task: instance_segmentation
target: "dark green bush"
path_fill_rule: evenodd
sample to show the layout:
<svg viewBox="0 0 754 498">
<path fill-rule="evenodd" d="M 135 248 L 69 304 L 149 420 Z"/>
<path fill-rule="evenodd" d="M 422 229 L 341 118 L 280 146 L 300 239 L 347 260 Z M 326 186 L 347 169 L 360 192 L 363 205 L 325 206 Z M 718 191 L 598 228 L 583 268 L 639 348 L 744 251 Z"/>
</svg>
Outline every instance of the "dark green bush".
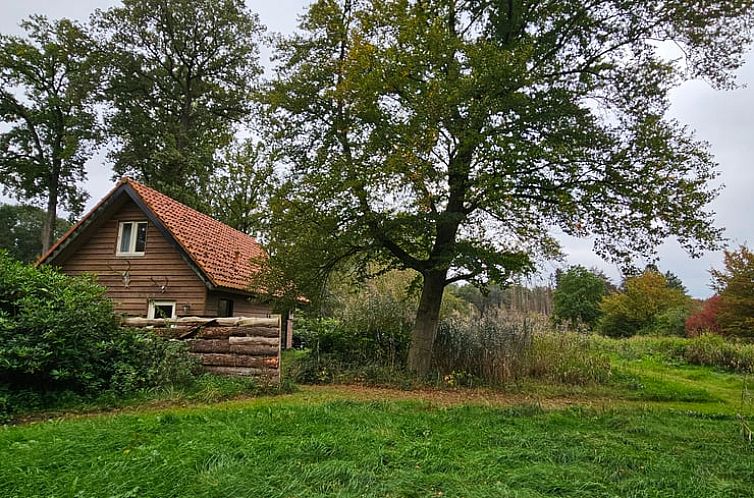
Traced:
<svg viewBox="0 0 754 498">
<path fill-rule="evenodd" d="M 41 408 L 50 400 L 57 400 L 69 393 L 86 397 L 98 396 L 104 391 L 123 393 L 153 386 L 185 383 L 190 381 L 195 365 L 183 344 L 154 336 L 146 331 L 122 329 L 103 288 L 90 277 L 69 277 L 47 267 L 38 268 L 24 265 L 0 251 L 0 384 L 0 406 L 13 404 L 11 408 Z"/>
<path fill-rule="evenodd" d="M 319 354 L 331 354 L 345 358 L 350 358 L 354 356 L 361 356 L 365 348 L 361 343 L 367 340 L 363 338 L 359 338 L 357 334 L 353 334 L 346 330 L 340 320 L 331 318 L 299 318 L 296 322 L 296 334 L 300 341 L 302 347 Z"/>
<path fill-rule="evenodd" d="M 314 360 L 329 358 L 328 362 L 336 362 L 345 367 L 375 364 L 399 368 L 405 366 L 410 340 L 410 327 L 406 322 L 386 320 L 370 322 L 355 312 L 353 315 L 340 318 L 328 318 L 298 319 L 297 324 L 297 334 L 301 341 L 303 347 L 310 350 Z"/>
<path fill-rule="evenodd" d="M 147 330 L 133 329 L 120 329 L 112 336 L 112 376 L 109 381 L 109 389 L 120 392 L 128 392 L 138 389 L 159 386 L 176 386 L 187 385 L 194 381 L 199 369 L 199 365 L 196 359 L 189 355 L 186 343 L 160 337 Z"/>
<path fill-rule="evenodd" d="M 686 321 L 690 315 L 691 311 L 690 304 L 671 308 L 657 314 L 653 324 L 646 332 L 650 335 L 666 335 L 684 337 L 686 332 L 685 327 Z"/>
<path fill-rule="evenodd" d="M 88 277 L 68 277 L 46 267 L 40 268 L 24 265 L 8 257 L 6 253 L 0 253 L 0 376 L 20 387 L 53 389 L 64 388 L 80 391 L 91 391 L 105 388 L 112 369 L 112 339 L 118 328 L 118 323 L 104 289 Z"/>
<path fill-rule="evenodd" d="M 329 383 L 341 381 L 361 381 L 380 384 L 391 382 L 382 382 L 405 368 L 410 341 L 411 326 L 404 305 L 391 295 L 382 296 L 378 293 L 372 292 L 346 302 L 336 318 L 321 318 L 299 319 L 296 324 L 298 336 L 307 352 L 289 365 L 288 377 L 299 383 Z"/>
<path fill-rule="evenodd" d="M 291 359 L 286 366 L 286 376 L 295 382 L 306 384 L 327 384 L 335 382 L 344 375 L 353 376 L 353 372 L 358 366 L 351 363 L 345 364 L 338 359 L 337 355 L 329 353 L 322 353 L 315 350 L 309 350 L 303 354 Z"/>
</svg>

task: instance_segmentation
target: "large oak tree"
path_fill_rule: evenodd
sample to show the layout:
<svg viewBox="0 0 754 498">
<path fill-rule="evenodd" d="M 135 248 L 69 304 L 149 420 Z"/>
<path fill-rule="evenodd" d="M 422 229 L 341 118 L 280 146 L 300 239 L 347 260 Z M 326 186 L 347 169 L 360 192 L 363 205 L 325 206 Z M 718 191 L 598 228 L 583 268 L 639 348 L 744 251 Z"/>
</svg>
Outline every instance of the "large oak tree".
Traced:
<svg viewBox="0 0 754 498">
<path fill-rule="evenodd" d="M 712 2 L 705 0 L 318 0 L 307 9 L 297 33 L 279 42 L 277 74 L 265 93 L 270 128 L 289 164 L 289 176 L 273 205 L 270 251 L 276 276 L 296 276 L 299 290 L 313 289 L 343 262 L 369 269 L 393 267 L 414 269 L 423 276 L 408 367 L 421 374 L 429 369 L 443 289 L 454 281 L 499 282 L 531 267 L 532 259 L 558 249 L 550 235 L 554 228 L 573 236 L 595 236 L 597 253 L 620 263 L 650 252 L 667 237 L 675 237 L 692 255 L 715 245 L 720 235 L 707 204 L 715 197 L 715 164 L 706 145 L 696 140 L 688 129 L 667 117 L 669 91 L 687 79 L 702 78 L 719 87 L 729 87 L 751 37 L 752 1 Z"/>
<path fill-rule="evenodd" d="M 113 169 L 117 175 L 130 175 L 196 208 L 205 211 L 209 179 L 220 165 L 218 159 L 219 151 L 232 143 L 237 127 L 249 117 L 253 85 L 261 70 L 258 61 L 258 43 L 262 29 L 257 16 L 249 11 L 242 0 L 125 0 L 121 6 L 95 13 L 92 20 L 103 57 L 107 60 L 104 99 L 112 111 L 105 123 L 116 144 L 110 156 L 114 163 Z"/>
<path fill-rule="evenodd" d="M 99 140 L 93 96 L 100 82 L 92 42 L 79 25 L 66 19 L 51 22 L 42 16 L 34 16 L 20 24 L 27 33 L 26 38 L 0 35 L 0 154 L 0 188 L 24 201 L 36 202 L 45 206 L 46 214 L 40 238 L 43 253 L 52 245 L 59 207 L 65 208 L 74 216 L 80 213 L 88 195 L 79 187 L 86 175 L 85 166 Z"/>
</svg>

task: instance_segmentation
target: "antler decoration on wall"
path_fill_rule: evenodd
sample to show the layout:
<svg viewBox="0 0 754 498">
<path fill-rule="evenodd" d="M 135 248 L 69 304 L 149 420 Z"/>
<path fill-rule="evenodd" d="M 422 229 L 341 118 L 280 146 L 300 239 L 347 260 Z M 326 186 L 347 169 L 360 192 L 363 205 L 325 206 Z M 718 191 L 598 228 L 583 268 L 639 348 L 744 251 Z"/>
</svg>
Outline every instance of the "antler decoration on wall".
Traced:
<svg viewBox="0 0 754 498">
<path fill-rule="evenodd" d="M 107 264 L 108 268 L 115 274 L 120 276 L 125 288 L 128 288 L 131 280 L 130 275 L 131 264 L 129 260 L 125 260 L 127 267 L 125 271 L 116 270 L 111 264 Z"/>
<path fill-rule="evenodd" d="M 154 277 L 150 277 L 153 283 L 160 289 L 160 293 L 164 293 L 166 290 L 168 286 L 169 282 L 169 280 L 167 276 L 163 276 L 162 278 L 161 276 L 162 283 L 158 282 Z"/>
</svg>

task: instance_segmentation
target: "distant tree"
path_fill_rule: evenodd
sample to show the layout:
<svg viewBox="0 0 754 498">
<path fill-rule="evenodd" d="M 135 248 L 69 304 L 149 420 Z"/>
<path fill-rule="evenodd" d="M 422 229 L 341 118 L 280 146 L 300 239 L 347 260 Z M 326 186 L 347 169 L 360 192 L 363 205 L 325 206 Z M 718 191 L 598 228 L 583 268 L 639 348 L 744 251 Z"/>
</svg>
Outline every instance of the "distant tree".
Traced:
<svg viewBox="0 0 754 498">
<path fill-rule="evenodd" d="M 206 211 L 205 197 L 209 180 L 219 167 L 217 152 L 231 143 L 236 127 L 249 117 L 253 85 L 261 70 L 258 60 L 258 42 L 262 29 L 257 16 L 249 11 L 242 0 L 125 0 L 122 5 L 94 15 L 93 20 L 101 51 L 108 61 L 106 67 L 107 81 L 104 96 L 114 110 L 107 120 L 109 133 L 116 139 L 118 146 L 110 155 L 117 175 L 130 175 L 193 207 Z"/>
<path fill-rule="evenodd" d="M 28 34 L 24 38 L 0 34 L 0 124 L 0 182 L 4 191 L 24 202 L 38 203 L 46 208 L 46 217 L 39 234 L 42 250 L 49 248 L 53 240 L 58 209 L 62 207 L 73 215 L 80 214 L 87 196 L 80 186 L 86 175 L 85 166 L 100 138 L 92 98 L 99 83 L 92 42 L 79 25 L 66 19 L 51 22 L 42 16 L 34 16 L 20 24 Z"/>
<path fill-rule="evenodd" d="M 553 227 L 576 236 L 595 235 L 597 252 L 619 262 L 650 252 L 668 237 L 675 237 L 692 253 L 715 246 L 720 234 L 706 205 L 715 197 L 714 164 L 707 147 L 676 121 L 666 118 L 670 90 L 688 78 L 701 77 L 720 87 L 728 85 L 751 38 L 752 0 L 713 3 L 701 0 L 625 1 L 537 0 L 491 1 L 321 0 L 313 2 L 301 20 L 300 30 L 279 43 L 277 75 L 266 94 L 270 128 L 292 170 L 273 211 L 276 221 L 271 235 L 273 275 L 296 279 L 299 289 L 317 287 L 323 273 L 345 261 L 380 262 L 389 267 L 413 269 L 423 275 L 423 288 L 413 334 L 409 368 L 420 374 L 428 372 L 444 287 L 458 281 L 509 283 L 513 275 L 533 270 L 532 258 L 552 255 L 557 247 L 549 233 Z M 657 50 L 657 39 L 680 44 L 686 57 L 670 61 Z"/>
<path fill-rule="evenodd" d="M 623 279 L 620 287 L 625 290 L 625 283 L 628 279 L 637 277 L 649 272 L 662 273 L 659 267 L 656 263 L 648 263 L 642 269 L 632 264 L 625 265 L 622 269 Z M 670 271 L 667 271 L 663 274 L 669 287 L 678 289 L 687 294 L 687 290 L 680 277 Z"/>
<path fill-rule="evenodd" d="M 559 275 L 553 296 L 554 304 L 554 319 L 558 322 L 582 323 L 593 327 L 601 315 L 600 305 L 608 290 L 604 279 L 587 268 L 578 265 L 571 267 L 566 271 Z"/>
<path fill-rule="evenodd" d="M 720 326 L 718 316 L 720 312 L 721 302 L 721 298 L 718 294 L 700 303 L 696 311 L 691 314 L 687 319 L 685 323 L 685 331 L 687 336 L 691 337 L 695 337 L 707 332 L 716 333 L 720 333 Z"/>
<path fill-rule="evenodd" d="M 590 271 L 601 279 L 602 279 L 604 283 L 608 293 L 617 292 L 618 288 L 614 282 L 610 279 L 605 272 L 597 268 L 591 267 Z"/>
<path fill-rule="evenodd" d="M 711 270 L 713 281 L 713 288 L 718 292 L 720 299 L 717 321 L 723 334 L 742 336 L 754 336 L 754 253 L 744 245 L 735 250 L 725 250 L 724 255 L 724 270 Z"/>
<path fill-rule="evenodd" d="M 274 167 L 274 158 L 267 147 L 260 143 L 246 141 L 225 150 L 219 168 L 209 180 L 207 195 L 208 213 L 220 221 L 242 232 L 256 235 L 263 227 L 267 217 L 267 203 L 277 182 Z"/>
<path fill-rule="evenodd" d="M 6 249 L 10 256 L 25 263 L 33 262 L 42 252 L 42 246 L 39 236 L 46 221 L 46 212 L 42 209 L 34 206 L 5 204 L 0 206 L 0 249 Z M 55 229 L 53 233 L 54 239 L 58 238 L 72 225 L 67 221 L 58 217 L 55 224 Z"/>
<path fill-rule="evenodd" d="M 677 289 L 687 294 L 687 290 L 681 278 L 672 272 L 667 270 L 664 274 L 666 280 L 669 287 Z"/>
<path fill-rule="evenodd" d="M 638 334 L 682 334 L 685 320 L 688 316 L 693 301 L 679 289 L 669 287 L 666 279 L 661 273 L 649 270 L 638 276 L 628 278 L 625 282 L 623 291 L 611 294 L 605 297 L 600 306 L 602 315 L 597 325 L 598 331 L 603 334 L 618 337 L 626 337 Z"/>
<path fill-rule="evenodd" d="M 480 316 L 485 315 L 490 309 L 497 308 L 502 308 L 510 302 L 509 296 L 506 295 L 505 290 L 496 285 L 490 285 L 482 288 L 472 284 L 464 284 L 462 285 L 454 285 L 448 288 L 450 292 L 474 306 Z"/>
</svg>

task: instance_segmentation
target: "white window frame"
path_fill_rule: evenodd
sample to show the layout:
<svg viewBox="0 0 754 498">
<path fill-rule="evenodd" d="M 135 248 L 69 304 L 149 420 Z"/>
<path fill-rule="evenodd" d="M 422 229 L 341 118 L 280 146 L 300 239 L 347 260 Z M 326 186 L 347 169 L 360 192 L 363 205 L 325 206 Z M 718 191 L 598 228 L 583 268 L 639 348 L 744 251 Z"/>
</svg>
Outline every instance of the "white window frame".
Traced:
<svg viewBox="0 0 754 498">
<path fill-rule="evenodd" d="M 176 301 L 157 301 L 149 300 L 148 314 L 147 319 L 163 318 L 156 316 L 156 309 L 161 306 L 172 306 L 172 316 L 168 319 L 176 319 L 177 306 Z"/>
<path fill-rule="evenodd" d="M 148 231 L 148 222 L 144 220 L 140 221 L 128 221 L 119 223 L 118 234 L 116 246 L 116 256 L 143 256 L 146 251 L 136 251 L 136 246 L 138 227 L 141 224 L 145 224 Z M 121 251 L 121 244 L 125 225 L 131 225 L 131 239 L 129 242 L 129 247 L 128 251 Z M 145 236 L 145 249 L 146 247 L 146 234 Z"/>
</svg>

